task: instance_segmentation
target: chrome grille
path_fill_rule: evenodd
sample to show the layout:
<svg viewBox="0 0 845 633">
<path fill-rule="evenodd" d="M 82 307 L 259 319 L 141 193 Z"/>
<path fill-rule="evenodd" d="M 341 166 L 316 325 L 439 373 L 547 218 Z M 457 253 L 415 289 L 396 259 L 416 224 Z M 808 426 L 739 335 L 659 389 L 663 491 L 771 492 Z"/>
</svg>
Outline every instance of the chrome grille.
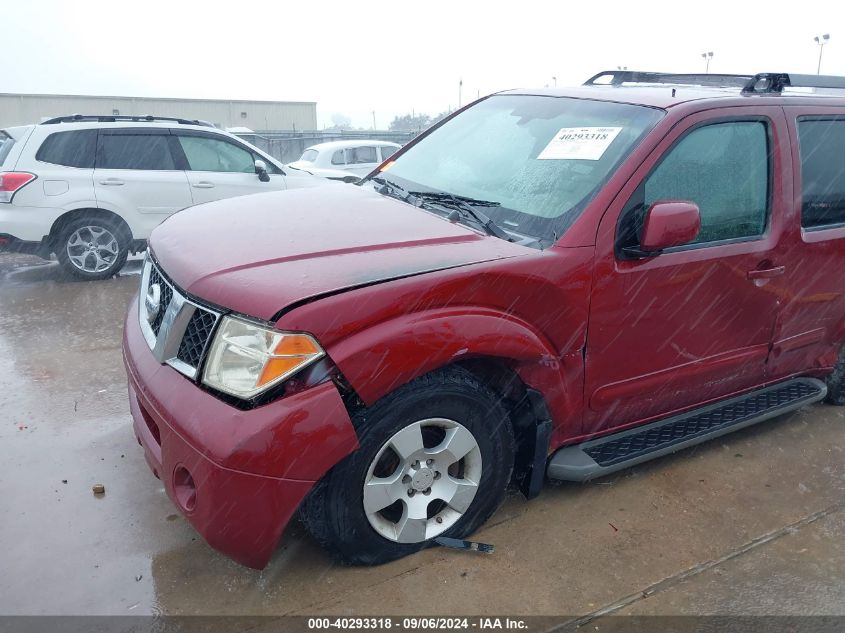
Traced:
<svg viewBox="0 0 845 633">
<path fill-rule="evenodd" d="M 177 358 L 188 365 L 194 367 L 198 367 L 211 337 L 212 332 L 218 318 L 214 313 L 198 308 L 194 313 L 186 329 L 177 354 Z"/>
<path fill-rule="evenodd" d="M 220 316 L 218 312 L 190 300 L 168 281 L 156 264 L 148 257 L 144 264 L 139 299 L 139 321 L 143 335 L 154 356 L 159 362 L 168 364 L 191 379 L 195 378 Z"/>
<path fill-rule="evenodd" d="M 171 303 L 173 292 L 172 287 L 163 278 L 156 267 L 153 266 L 150 271 L 150 275 L 149 284 L 160 284 L 161 290 L 161 306 L 165 306 L 165 309 L 160 309 L 155 318 L 151 324 L 151 328 L 154 334 L 158 335 L 159 330 L 164 317 L 166 307 Z"/>
</svg>

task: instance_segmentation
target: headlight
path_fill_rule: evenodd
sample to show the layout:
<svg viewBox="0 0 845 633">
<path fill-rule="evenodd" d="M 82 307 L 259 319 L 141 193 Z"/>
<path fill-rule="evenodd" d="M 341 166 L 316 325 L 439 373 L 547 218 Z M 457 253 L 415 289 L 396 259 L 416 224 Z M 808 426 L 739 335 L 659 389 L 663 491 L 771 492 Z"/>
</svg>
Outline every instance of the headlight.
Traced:
<svg viewBox="0 0 845 633">
<path fill-rule="evenodd" d="M 263 327 L 245 320 L 227 316 L 223 318 L 211 347 L 202 380 L 207 385 L 226 393 L 242 398 L 249 398 L 279 383 L 323 356 L 324 352 L 309 334 L 284 332 Z"/>
</svg>

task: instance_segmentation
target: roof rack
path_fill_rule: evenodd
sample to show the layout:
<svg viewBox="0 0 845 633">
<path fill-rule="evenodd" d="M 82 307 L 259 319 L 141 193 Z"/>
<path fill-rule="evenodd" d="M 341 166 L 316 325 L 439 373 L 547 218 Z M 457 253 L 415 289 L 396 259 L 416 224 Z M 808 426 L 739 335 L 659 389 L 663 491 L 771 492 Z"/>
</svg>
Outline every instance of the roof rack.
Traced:
<svg viewBox="0 0 845 633">
<path fill-rule="evenodd" d="M 89 115 L 76 114 L 72 115 L 52 118 L 41 123 L 43 125 L 57 124 L 67 122 L 121 122 L 125 121 L 134 122 L 147 122 L 164 121 L 173 122 L 186 125 L 199 125 L 203 126 L 214 127 L 213 124 L 207 121 L 148 115 L 143 116 L 123 115 Z"/>
<path fill-rule="evenodd" d="M 583 85 L 603 85 L 618 86 L 624 83 L 685 85 L 740 88 L 744 94 L 782 93 L 783 89 L 792 87 L 845 90 L 845 77 L 779 73 L 759 73 L 755 75 L 708 74 L 685 74 L 613 70 L 598 73 L 586 81 Z"/>
<path fill-rule="evenodd" d="M 845 77 L 839 76 L 828 76 L 785 73 L 758 73 L 751 78 L 741 92 L 748 94 L 757 93 L 781 93 L 784 88 L 793 87 L 825 89 L 836 89 L 845 90 Z"/>
<path fill-rule="evenodd" d="M 715 74 L 685 74 L 618 70 L 601 71 L 586 81 L 583 85 L 607 85 L 616 86 L 627 83 L 665 84 L 744 88 L 753 77 L 749 75 Z"/>
</svg>

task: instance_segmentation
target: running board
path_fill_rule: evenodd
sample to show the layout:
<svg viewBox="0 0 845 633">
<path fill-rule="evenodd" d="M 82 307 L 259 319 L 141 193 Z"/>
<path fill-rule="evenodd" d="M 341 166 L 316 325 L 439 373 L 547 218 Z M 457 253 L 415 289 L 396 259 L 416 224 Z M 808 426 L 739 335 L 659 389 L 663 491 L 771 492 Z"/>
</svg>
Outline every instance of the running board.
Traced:
<svg viewBox="0 0 845 633">
<path fill-rule="evenodd" d="M 612 473 L 752 425 L 821 400 L 827 395 L 827 387 L 823 382 L 812 378 L 798 378 L 735 397 L 676 416 L 582 443 L 562 448 L 553 455 L 547 468 L 547 476 L 552 479 L 581 482 Z"/>
</svg>

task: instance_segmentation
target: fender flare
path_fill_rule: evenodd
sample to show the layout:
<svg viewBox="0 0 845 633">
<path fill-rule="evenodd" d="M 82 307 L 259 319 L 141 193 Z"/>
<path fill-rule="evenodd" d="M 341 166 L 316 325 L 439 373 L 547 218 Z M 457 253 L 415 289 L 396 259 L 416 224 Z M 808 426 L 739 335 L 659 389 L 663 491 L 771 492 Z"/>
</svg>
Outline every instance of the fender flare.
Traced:
<svg viewBox="0 0 845 633">
<path fill-rule="evenodd" d="M 130 242 L 134 239 L 134 234 L 133 227 L 127 222 L 125 218 L 118 213 L 110 209 L 98 206 L 76 206 L 72 209 L 66 210 L 53 221 L 50 227 L 48 235 L 52 239 L 56 237 L 65 223 L 73 221 L 78 218 L 88 215 L 96 215 L 112 217 L 123 228 L 127 231 Z"/>
<path fill-rule="evenodd" d="M 410 381 L 440 367 L 471 358 L 491 357 L 513 362 L 514 368 L 527 385 L 542 392 L 555 383 L 560 384 L 561 364 L 559 354 L 542 334 L 517 317 L 497 310 L 474 307 L 454 306 L 398 316 L 351 335 L 329 346 L 326 351 L 349 385 L 368 406 Z"/>
</svg>

